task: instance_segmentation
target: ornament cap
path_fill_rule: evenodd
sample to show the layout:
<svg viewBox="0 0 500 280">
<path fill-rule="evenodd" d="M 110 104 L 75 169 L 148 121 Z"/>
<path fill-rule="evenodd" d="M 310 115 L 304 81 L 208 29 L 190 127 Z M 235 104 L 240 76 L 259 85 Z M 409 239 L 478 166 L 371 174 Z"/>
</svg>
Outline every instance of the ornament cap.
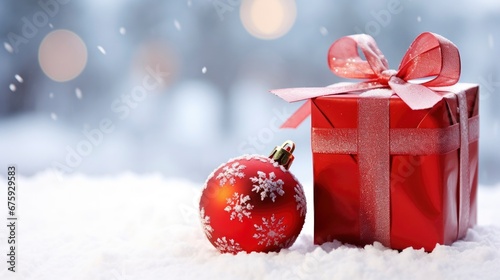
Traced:
<svg viewBox="0 0 500 280">
<path fill-rule="evenodd" d="M 292 140 L 287 140 L 280 146 L 276 146 L 272 152 L 270 153 L 269 157 L 288 170 L 290 167 L 294 159 L 293 152 L 295 148 L 295 144 Z"/>
</svg>

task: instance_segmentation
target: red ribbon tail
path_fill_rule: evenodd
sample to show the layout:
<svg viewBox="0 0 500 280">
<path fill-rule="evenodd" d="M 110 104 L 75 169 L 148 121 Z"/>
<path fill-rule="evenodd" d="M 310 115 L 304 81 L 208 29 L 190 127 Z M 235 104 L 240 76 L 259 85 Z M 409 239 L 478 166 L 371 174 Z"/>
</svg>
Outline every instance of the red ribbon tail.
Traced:
<svg viewBox="0 0 500 280">
<path fill-rule="evenodd" d="M 309 99 L 294 112 L 280 127 L 281 128 L 296 128 L 310 115 L 311 111 L 311 100 Z"/>
</svg>

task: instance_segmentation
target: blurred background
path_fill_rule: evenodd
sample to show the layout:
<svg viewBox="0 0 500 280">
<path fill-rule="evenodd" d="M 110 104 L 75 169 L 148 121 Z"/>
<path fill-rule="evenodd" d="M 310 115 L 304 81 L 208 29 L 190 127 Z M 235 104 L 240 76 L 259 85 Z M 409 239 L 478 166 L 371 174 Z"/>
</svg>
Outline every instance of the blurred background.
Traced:
<svg viewBox="0 0 500 280">
<path fill-rule="evenodd" d="M 0 1 L 0 167 L 15 163 L 22 174 L 31 175 L 49 169 L 65 174 L 81 173 L 97 176 L 112 176 L 121 172 L 155 173 L 202 182 L 215 167 L 231 158 L 247 153 L 267 154 L 288 138 L 297 143 L 296 158 L 291 170 L 303 182 L 312 182 L 309 122 L 294 130 L 278 130 L 279 125 L 301 104 L 289 104 L 269 93 L 268 89 L 304 86 L 322 86 L 341 81 L 328 70 L 325 55 L 331 43 L 339 37 L 356 33 L 367 33 L 373 36 L 394 70 L 414 37 L 422 32 L 431 31 L 447 37 L 460 48 L 462 61 L 461 81 L 481 84 L 480 184 L 491 185 L 500 181 L 500 112 L 494 107 L 500 105 L 500 2 L 495 0 L 422 1 L 400 0 L 368 1 L 304 1 L 282 0 L 237 0 L 117 1 L 40 0 L 36 1 Z"/>
</svg>

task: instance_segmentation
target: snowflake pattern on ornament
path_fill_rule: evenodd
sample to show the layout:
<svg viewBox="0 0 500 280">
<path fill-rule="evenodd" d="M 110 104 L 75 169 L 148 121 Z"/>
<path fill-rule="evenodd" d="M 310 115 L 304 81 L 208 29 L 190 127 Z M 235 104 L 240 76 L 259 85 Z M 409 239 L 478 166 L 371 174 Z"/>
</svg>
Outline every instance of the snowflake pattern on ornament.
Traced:
<svg viewBox="0 0 500 280">
<path fill-rule="evenodd" d="M 261 200 L 265 200 L 263 198 L 270 197 L 274 203 L 277 195 L 283 196 L 285 192 L 284 192 L 283 188 L 284 182 L 280 179 L 276 180 L 276 176 L 274 172 L 269 172 L 269 179 L 265 173 L 261 171 L 257 171 L 258 177 L 251 177 L 250 180 L 255 184 L 251 190 L 261 194 Z"/>
<path fill-rule="evenodd" d="M 230 185 L 234 185 L 236 181 L 236 178 L 244 178 L 245 174 L 241 171 L 246 168 L 246 166 L 239 163 L 240 162 L 236 162 L 231 165 L 231 167 L 227 166 L 224 166 L 222 171 L 217 175 L 216 179 L 220 179 L 220 187 L 224 186 L 228 181 Z"/>
<path fill-rule="evenodd" d="M 230 213 L 230 220 L 232 220 L 236 218 L 237 217 L 240 222 L 243 222 L 243 217 L 251 218 L 251 214 L 250 210 L 252 210 L 254 206 L 249 203 L 250 199 L 251 198 L 247 195 L 240 194 L 236 192 L 235 192 L 232 197 L 226 199 L 228 206 L 225 207 L 224 210 Z"/>
<path fill-rule="evenodd" d="M 242 249 L 240 246 L 240 244 L 236 242 L 232 239 L 227 240 L 225 236 L 221 238 L 217 238 L 217 240 L 215 242 L 215 247 L 222 253 L 235 253 L 241 251 Z"/>
<path fill-rule="evenodd" d="M 257 232 L 252 237 L 259 240 L 258 245 L 266 244 L 265 246 L 275 245 L 276 246 L 283 246 L 279 243 L 286 237 L 283 233 L 285 230 L 286 225 L 283 225 L 283 217 L 278 220 L 276 219 L 274 213 L 270 219 L 262 218 L 262 225 L 253 224 Z"/>
<path fill-rule="evenodd" d="M 295 189 L 295 194 L 294 196 L 297 203 L 296 209 L 299 211 L 301 217 L 305 215 L 306 213 L 306 200 L 305 195 L 301 187 L 297 184 L 294 189 Z"/>
<path fill-rule="evenodd" d="M 212 232 L 214 231 L 210 224 L 210 217 L 205 215 L 205 211 L 203 207 L 200 212 L 200 216 L 203 230 L 208 238 L 211 238 L 212 236 Z"/>
</svg>

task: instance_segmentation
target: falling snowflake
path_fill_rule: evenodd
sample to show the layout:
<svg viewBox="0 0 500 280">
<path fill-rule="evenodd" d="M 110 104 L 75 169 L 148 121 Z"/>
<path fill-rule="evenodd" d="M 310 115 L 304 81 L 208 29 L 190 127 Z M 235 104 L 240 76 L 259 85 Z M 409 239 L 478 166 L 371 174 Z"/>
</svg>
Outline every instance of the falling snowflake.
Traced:
<svg viewBox="0 0 500 280">
<path fill-rule="evenodd" d="M 13 53 L 14 51 L 13 47 L 8 43 L 6 42 L 4 42 L 4 47 L 9 53 Z"/>
<path fill-rule="evenodd" d="M 250 179 L 253 183 L 257 183 L 253 187 L 252 191 L 259 193 L 260 191 L 261 199 L 263 201 L 265 197 L 270 197 L 274 203 L 277 196 L 276 193 L 283 197 L 284 193 L 285 193 L 283 189 L 284 182 L 280 179 L 276 180 L 276 176 L 274 172 L 269 173 L 269 179 L 263 171 L 257 171 L 258 177 L 251 177 Z"/>
<path fill-rule="evenodd" d="M 246 175 L 241 171 L 247 167 L 237 162 L 236 162 L 231 165 L 231 167 L 225 166 L 223 167 L 223 171 L 218 174 L 216 178 L 216 179 L 220 179 L 220 186 L 224 186 L 229 180 L 229 185 L 234 185 L 236 181 L 236 178 L 242 178 Z"/>
<path fill-rule="evenodd" d="M 203 229 L 205 233 L 208 238 L 211 238 L 212 236 L 213 229 L 210 224 L 210 217 L 205 215 L 205 211 L 203 207 L 200 212 L 200 217 L 202 224 Z"/>
<path fill-rule="evenodd" d="M 249 203 L 247 203 L 250 199 L 249 195 L 244 196 L 243 194 L 238 194 L 236 191 L 231 198 L 227 198 L 227 202 L 228 206 L 225 207 L 224 210 L 230 213 L 230 220 L 232 220 L 237 217 L 238 218 L 241 223 L 243 218 L 244 217 L 251 218 L 251 214 L 250 210 L 252 210 L 254 206 Z"/>
<path fill-rule="evenodd" d="M 326 27 L 322 26 L 322 28 L 321 26 L 319 30 L 321 34 L 321 35 L 326 36 L 328 35 L 328 31 Z"/>
<path fill-rule="evenodd" d="M 181 26 L 178 20 L 174 20 L 174 24 L 175 28 L 179 31 L 181 30 Z"/>
<path fill-rule="evenodd" d="M 15 78 L 19 83 L 23 83 L 24 80 L 23 79 L 20 75 L 16 74 L 15 77 Z"/>
<path fill-rule="evenodd" d="M 82 99 L 82 91 L 78 88 L 75 89 L 75 94 L 78 99 Z"/>
<path fill-rule="evenodd" d="M 300 216 L 304 216 L 306 213 L 306 200 L 305 195 L 301 187 L 297 184 L 294 189 L 296 194 L 294 196 L 297 203 L 296 209 L 299 211 L 300 215 Z"/>
<path fill-rule="evenodd" d="M 279 243 L 286 237 L 283 233 L 285 230 L 286 225 L 283 225 L 283 217 L 278 220 L 276 219 L 274 213 L 270 219 L 262 218 L 263 224 L 261 225 L 253 224 L 257 232 L 252 237 L 259 240 L 258 245 L 266 244 L 265 246 L 275 245 L 276 246 L 283 246 Z"/>
<path fill-rule="evenodd" d="M 97 47 L 100 52 L 105 55 L 106 53 L 105 49 L 101 46 L 99 44 Z"/>
<path fill-rule="evenodd" d="M 227 241 L 226 237 L 221 237 L 223 238 L 217 238 L 217 240 L 215 242 L 215 247 L 222 253 L 234 253 L 238 252 L 242 250 L 239 243 L 235 242 L 233 239 L 229 239 L 229 241 Z"/>
</svg>

